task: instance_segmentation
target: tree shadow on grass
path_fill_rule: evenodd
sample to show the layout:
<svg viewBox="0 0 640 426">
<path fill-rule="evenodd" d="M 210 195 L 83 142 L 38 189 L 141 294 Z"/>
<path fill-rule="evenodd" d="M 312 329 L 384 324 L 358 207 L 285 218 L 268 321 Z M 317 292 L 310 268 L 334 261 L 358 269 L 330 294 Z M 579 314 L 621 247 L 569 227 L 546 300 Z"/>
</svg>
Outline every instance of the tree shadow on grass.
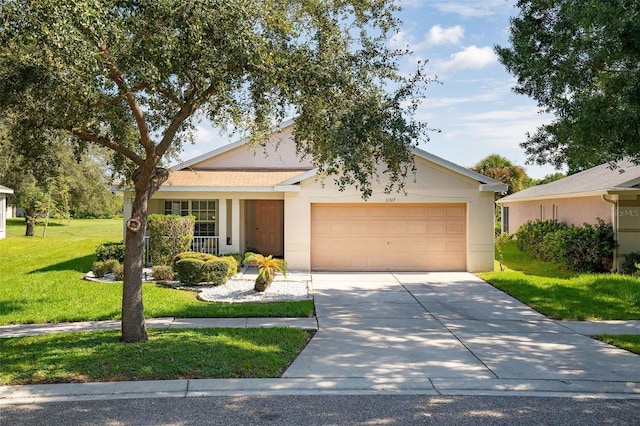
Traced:
<svg viewBox="0 0 640 426">
<path fill-rule="evenodd" d="M 41 268 L 33 270 L 29 274 L 38 273 L 56 271 L 75 271 L 85 273 L 91 270 L 93 263 L 95 259 L 95 255 L 92 254 L 72 259 L 54 264 Z"/>
</svg>

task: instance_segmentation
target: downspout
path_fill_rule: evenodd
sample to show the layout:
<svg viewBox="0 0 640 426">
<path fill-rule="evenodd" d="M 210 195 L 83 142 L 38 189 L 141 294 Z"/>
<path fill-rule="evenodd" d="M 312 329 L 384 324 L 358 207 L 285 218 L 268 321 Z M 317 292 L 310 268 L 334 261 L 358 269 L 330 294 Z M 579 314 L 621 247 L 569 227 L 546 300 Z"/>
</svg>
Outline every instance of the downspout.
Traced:
<svg viewBox="0 0 640 426">
<path fill-rule="evenodd" d="M 614 236 L 616 243 L 616 247 L 614 248 L 613 259 L 613 267 L 611 273 L 617 271 L 618 261 L 618 206 L 616 201 L 606 198 L 606 194 L 602 194 L 602 200 L 613 205 L 612 224 L 614 232 Z"/>
</svg>

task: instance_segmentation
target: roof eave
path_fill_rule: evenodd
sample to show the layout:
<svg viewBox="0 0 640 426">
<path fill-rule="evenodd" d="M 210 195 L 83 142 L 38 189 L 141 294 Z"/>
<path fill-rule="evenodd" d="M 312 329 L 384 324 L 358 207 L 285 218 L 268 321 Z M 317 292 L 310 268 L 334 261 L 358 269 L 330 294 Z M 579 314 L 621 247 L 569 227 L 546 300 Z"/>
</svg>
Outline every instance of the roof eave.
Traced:
<svg viewBox="0 0 640 426">
<path fill-rule="evenodd" d="M 185 192 L 227 192 L 225 193 L 238 192 L 246 193 L 249 192 L 299 192 L 300 190 L 299 186 L 278 184 L 273 186 L 192 186 L 168 186 L 162 187 L 154 194 L 162 193 Z"/>
</svg>

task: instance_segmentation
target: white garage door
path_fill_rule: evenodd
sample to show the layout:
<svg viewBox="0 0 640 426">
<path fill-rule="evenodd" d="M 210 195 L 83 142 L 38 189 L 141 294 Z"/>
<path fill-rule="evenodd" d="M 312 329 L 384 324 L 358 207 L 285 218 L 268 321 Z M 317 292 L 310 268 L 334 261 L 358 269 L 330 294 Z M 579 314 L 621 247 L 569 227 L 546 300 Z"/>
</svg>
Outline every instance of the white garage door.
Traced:
<svg viewBox="0 0 640 426">
<path fill-rule="evenodd" d="M 311 266 L 313 270 L 325 271 L 466 271 L 466 204 L 312 204 L 311 213 Z"/>
</svg>

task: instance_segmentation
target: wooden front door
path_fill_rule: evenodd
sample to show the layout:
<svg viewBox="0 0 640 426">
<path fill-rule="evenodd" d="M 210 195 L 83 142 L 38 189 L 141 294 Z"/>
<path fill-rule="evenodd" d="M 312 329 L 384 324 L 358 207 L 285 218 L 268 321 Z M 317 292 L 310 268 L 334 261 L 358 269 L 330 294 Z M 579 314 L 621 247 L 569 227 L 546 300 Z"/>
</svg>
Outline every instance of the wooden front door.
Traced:
<svg viewBox="0 0 640 426">
<path fill-rule="evenodd" d="M 260 253 L 265 255 L 284 256 L 284 205 L 282 200 L 255 200 L 255 243 L 256 247 Z"/>
</svg>

